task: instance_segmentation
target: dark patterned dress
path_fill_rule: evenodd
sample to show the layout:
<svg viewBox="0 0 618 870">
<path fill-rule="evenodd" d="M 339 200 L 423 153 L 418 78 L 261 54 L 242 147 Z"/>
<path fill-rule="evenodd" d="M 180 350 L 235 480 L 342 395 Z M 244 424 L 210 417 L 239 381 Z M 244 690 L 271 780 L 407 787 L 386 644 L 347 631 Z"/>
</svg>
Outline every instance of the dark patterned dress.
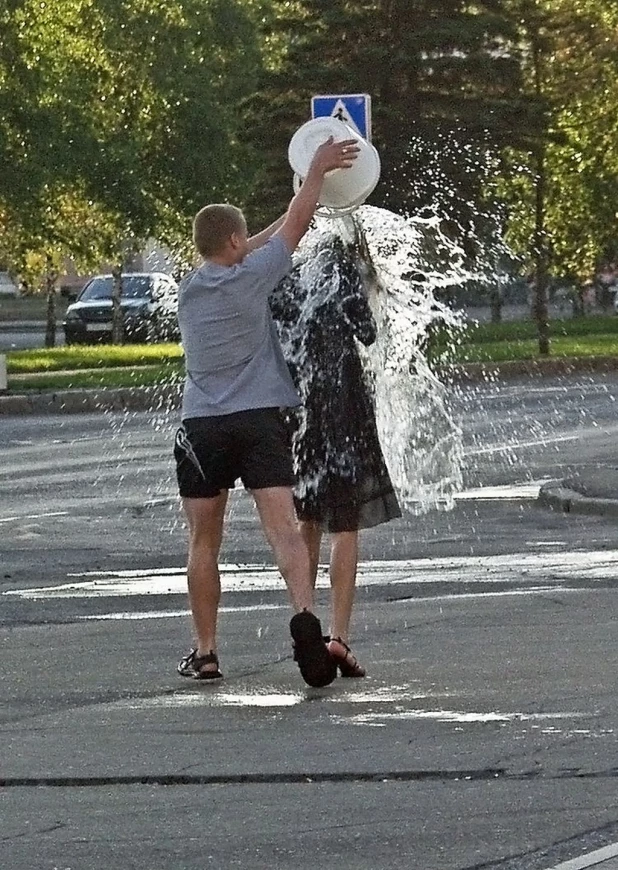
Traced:
<svg viewBox="0 0 618 870">
<path fill-rule="evenodd" d="M 363 287 L 353 251 L 334 236 L 308 270 L 299 265 L 280 284 L 271 298 L 271 308 L 281 336 L 283 348 L 303 403 L 302 408 L 293 415 L 293 454 L 298 483 L 295 489 L 296 508 L 300 519 L 314 521 L 327 532 L 353 531 L 378 525 L 401 515 L 379 441 L 370 389 L 356 342 L 369 346 L 376 340 L 376 326 Z"/>
</svg>

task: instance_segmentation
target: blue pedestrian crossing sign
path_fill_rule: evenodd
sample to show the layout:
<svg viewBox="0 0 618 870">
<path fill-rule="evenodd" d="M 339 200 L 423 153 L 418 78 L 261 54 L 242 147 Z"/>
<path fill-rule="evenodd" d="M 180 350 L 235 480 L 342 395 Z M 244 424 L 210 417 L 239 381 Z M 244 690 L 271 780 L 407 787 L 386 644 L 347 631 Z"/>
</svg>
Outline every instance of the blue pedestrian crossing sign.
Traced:
<svg viewBox="0 0 618 870">
<path fill-rule="evenodd" d="M 340 95 L 319 95 L 313 96 L 311 102 L 312 118 L 323 117 L 333 117 L 338 118 L 346 123 L 356 132 L 369 141 L 371 140 L 371 97 L 367 94 L 344 94 Z"/>
</svg>

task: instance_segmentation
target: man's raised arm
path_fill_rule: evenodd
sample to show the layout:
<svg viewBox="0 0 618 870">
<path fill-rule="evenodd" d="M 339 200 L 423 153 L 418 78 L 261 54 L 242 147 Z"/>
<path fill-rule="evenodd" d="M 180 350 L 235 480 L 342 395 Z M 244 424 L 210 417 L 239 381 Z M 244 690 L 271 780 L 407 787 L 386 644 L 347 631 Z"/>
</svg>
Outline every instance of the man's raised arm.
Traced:
<svg viewBox="0 0 618 870">
<path fill-rule="evenodd" d="M 248 250 L 250 252 L 264 245 L 277 230 L 283 225 L 286 215 L 285 213 L 270 225 L 260 232 L 248 239 Z"/>
</svg>

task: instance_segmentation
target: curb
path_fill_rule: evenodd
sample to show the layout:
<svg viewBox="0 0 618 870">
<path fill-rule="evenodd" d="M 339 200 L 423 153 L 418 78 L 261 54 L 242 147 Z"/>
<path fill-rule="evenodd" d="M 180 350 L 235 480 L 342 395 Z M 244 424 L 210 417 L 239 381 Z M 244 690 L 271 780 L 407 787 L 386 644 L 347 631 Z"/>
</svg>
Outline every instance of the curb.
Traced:
<svg viewBox="0 0 618 870">
<path fill-rule="evenodd" d="M 27 414 L 64 414 L 126 410 L 148 410 L 152 411 L 171 410 L 180 406 L 181 395 L 180 386 L 159 386 L 157 387 L 131 387 L 111 389 L 69 390 L 50 392 L 0 396 L 0 416 L 19 416 Z"/>
<path fill-rule="evenodd" d="M 618 516 L 618 500 L 585 496 L 565 485 L 567 481 L 560 480 L 556 481 L 550 481 L 542 486 L 536 501 L 540 506 L 566 513 L 572 513 L 588 515 Z"/>
<path fill-rule="evenodd" d="M 162 407 L 178 407 L 181 387 L 160 387 L 156 388 L 124 387 L 126 388 L 52 391 L 0 395 L 0 416 L 33 413 L 71 413 L 113 410 L 156 410 Z M 618 356 L 612 357 L 571 358 L 490 363 L 471 363 L 445 367 L 437 373 L 447 381 L 452 383 L 507 380 L 520 377 L 536 377 L 614 371 L 618 370 Z"/>
<path fill-rule="evenodd" d="M 618 370 L 618 356 L 597 356 L 593 357 L 563 358 L 550 358 L 542 360 L 528 360 L 506 361 L 498 363 L 476 363 L 456 364 L 443 368 L 440 373 L 448 380 L 452 382 L 459 382 L 492 381 L 520 377 L 540 377 L 558 375 L 569 375 L 577 373 L 594 373 L 614 371 Z"/>
</svg>

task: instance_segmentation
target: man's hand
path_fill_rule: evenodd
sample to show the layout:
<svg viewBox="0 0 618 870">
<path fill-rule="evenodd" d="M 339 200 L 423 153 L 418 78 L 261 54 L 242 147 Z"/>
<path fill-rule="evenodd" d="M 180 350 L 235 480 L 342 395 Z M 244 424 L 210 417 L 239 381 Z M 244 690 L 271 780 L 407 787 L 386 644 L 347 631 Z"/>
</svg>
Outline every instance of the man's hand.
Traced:
<svg viewBox="0 0 618 870">
<path fill-rule="evenodd" d="M 291 202 L 282 227 L 278 232 L 285 241 L 290 251 L 294 250 L 309 226 L 317 205 L 325 174 L 333 170 L 349 168 L 357 157 L 360 149 L 355 138 L 334 142 L 332 135 L 328 140 L 318 147 L 314 155 L 305 178 L 299 191 Z"/>
<path fill-rule="evenodd" d="M 313 157 L 309 168 L 309 172 L 314 171 L 323 175 L 330 171 L 337 169 L 348 168 L 351 166 L 361 150 L 356 139 L 347 139 L 336 143 L 331 135 L 328 140 L 320 145 L 317 149 Z"/>
</svg>

